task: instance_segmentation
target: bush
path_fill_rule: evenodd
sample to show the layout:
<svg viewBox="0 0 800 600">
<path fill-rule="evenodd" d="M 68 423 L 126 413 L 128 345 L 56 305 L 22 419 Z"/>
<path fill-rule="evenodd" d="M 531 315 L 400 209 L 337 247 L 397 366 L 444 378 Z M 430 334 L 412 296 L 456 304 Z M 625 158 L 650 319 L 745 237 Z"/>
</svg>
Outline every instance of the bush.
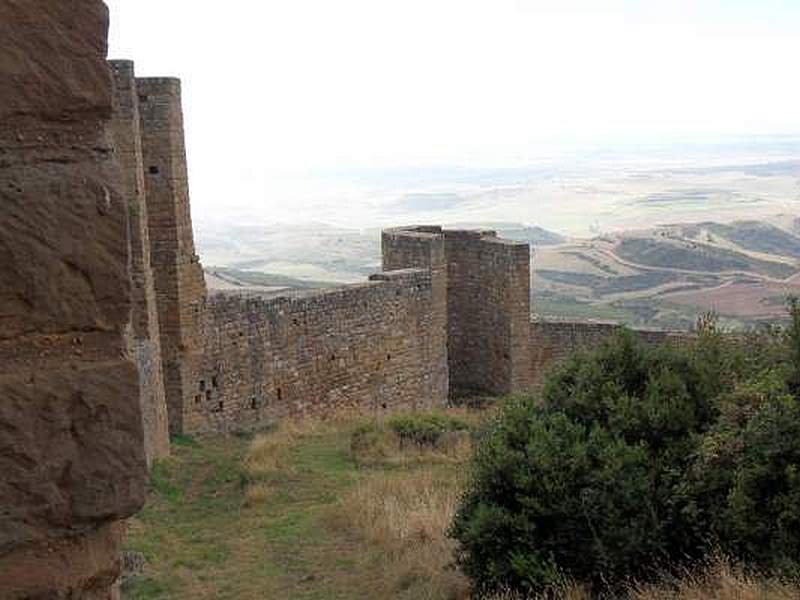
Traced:
<svg viewBox="0 0 800 600">
<path fill-rule="evenodd" d="M 472 440 L 471 424 L 457 416 L 444 413 L 412 413 L 392 416 L 385 421 L 375 421 L 364 423 L 355 428 L 351 436 L 350 448 L 353 459 L 360 465 L 396 465 L 423 462 L 464 462 L 471 456 Z"/>
<path fill-rule="evenodd" d="M 524 594 L 545 592 L 569 578 L 599 588 L 622 586 L 632 579 L 648 580 L 668 568 L 679 568 L 706 555 L 713 546 L 762 568 L 791 572 L 800 553 L 800 406 L 790 391 L 797 378 L 792 353 L 795 329 L 753 337 L 769 351 L 753 358 L 746 343 L 720 334 L 712 320 L 704 323 L 692 345 L 656 347 L 645 345 L 628 332 L 606 343 L 596 352 L 575 356 L 549 377 L 541 398 L 525 397 L 509 405 L 499 416 L 476 452 L 469 484 L 449 533 L 458 541 L 457 561 L 479 595 L 509 588 Z"/>
<path fill-rule="evenodd" d="M 721 399 L 722 414 L 717 424 L 703 440 L 690 474 L 692 488 L 696 497 L 695 506 L 702 519 L 708 523 L 719 545 L 725 553 L 772 572 L 797 575 L 795 560 L 800 556 L 800 403 L 788 392 L 786 383 L 773 374 L 743 387 L 735 393 Z"/>
<path fill-rule="evenodd" d="M 389 418 L 386 425 L 404 442 L 412 442 L 420 446 L 435 447 L 443 435 L 452 432 L 467 431 L 471 427 L 467 423 L 453 416 L 439 413 L 413 413 L 397 415 Z"/>
</svg>

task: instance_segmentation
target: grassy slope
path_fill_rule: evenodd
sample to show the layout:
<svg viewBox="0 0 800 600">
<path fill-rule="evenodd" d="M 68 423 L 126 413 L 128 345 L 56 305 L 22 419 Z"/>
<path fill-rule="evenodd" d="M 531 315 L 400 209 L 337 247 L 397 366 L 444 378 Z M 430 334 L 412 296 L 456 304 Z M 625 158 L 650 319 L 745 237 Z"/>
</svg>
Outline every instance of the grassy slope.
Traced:
<svg viewBox="0 0 800 600">
<path fill-rule="evenodd" d="M 269 479 L 270 494 L 263 502 L 248 504 L 241 465 L 249 443 L 243 438 L 216 436 L 184 441 L 174 446 L 173 457 L 156 467 L 147 507 L 133 520 L 127 548 L 143 552 L 147 560 L 146 574 L 124 590 L 125 599 L 176 598 L 236 598 L 349 599 L 402 597 L 415 598 L 434 597 L 416 589 L 413 576 L 401 591 L 386 592 L 385 558 L 351 529 L 335 525 L 338 504 L 359 482 L 384 476 L 388 469 L 395 472 L 399 467 L 375 467 L 359 469 L 350 456 L 350 428 L 310 435 L 291 450 L 285 474 Z M 456 471 L 450 466 L 436 467 L 444 479 L 453 479 Z M 423 472 L 428 466 L 412 464 L 401 469 Z"/>
<path fill-rule="evenodd" d="M 127 547 L 146 554 L 145 574 L 123 588 L 123 599 L 337 599 L 464 600 L 468 597 L 466 580 L 449 566 L 453 546 L 443 535 L 456 504 L 469 448 L 446 455 L 391 448 L 386 456 L 380 443 L 373 453 L 359 453 L 360 468 L 351 455 L 351 433 L 357 424 L 351 422 L 337 426 L 313 427 L 307 432 L 282 438 L 280 431 L 254 439 L 223 435 L 174 440 L 173 456 L 155 467 L 147 508 L 132 520 Z M 712 561 L 709 566 L 659 587 L 633 586 L 630 600 L 785 600 L 800 597 L 798 589 L 752 578 L 723 561 Z M 557 595 L 560 600 L 589 600 L 589 595 L 578 587 L 569 585 Z M 259 441 L 265 441 L 270 453 L 252 458 Z M 264 486 L 269 490 L 254 501 L 247 491 Z M 492 600 L 522 600 L 510 595 L 500 595 Z M 254 478 L 251 460 L 262 474 Z"/>
</svg>

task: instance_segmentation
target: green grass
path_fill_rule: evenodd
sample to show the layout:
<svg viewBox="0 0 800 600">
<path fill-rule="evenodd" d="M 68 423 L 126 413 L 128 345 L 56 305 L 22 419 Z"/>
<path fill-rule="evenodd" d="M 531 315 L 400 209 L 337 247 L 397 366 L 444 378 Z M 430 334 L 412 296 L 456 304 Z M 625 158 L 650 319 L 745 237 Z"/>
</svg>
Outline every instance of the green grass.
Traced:
<svg viewBox="0 0 800 600">
<path fill-rule="evenodd" d="M 335 574 L 350 550 L 342 541 L 326 536 L 321 513 L 353 482 L 355 468 L 348 455 L 349 436 L 342 433 L 312 438 L 293 452 L 293 472 L 277 481 L 268 502 L 260 506 L 244 507 L 245 483 L 241 465 L 248 441 L 242 438 L 218 436 L 173 445 L 173 456 L 154 467 L 148 506 L 133 520 L 127 548 L 143 552 L 147 560 L 146 574 L 124 590 L 124 597 L 132 599 L 171 598 L 348 598 L 347 586 L 339 588 L 334 577 L 329 580 L 323 593 L 300 582 L 317 580 L 313 575 L 320 570 Z"/>
<path fill-rule="evenodd" d="M 218 599 L 352 599 L 396 597 L 386 593 L 385 577 L 386 563 L 379 548 L 372 547 L 354 532 L 331 522 L 339 502 L 356 484 L 392 471 L 422 469 L 425 465 L 357 467 L 350 454 L 351 435 L 356 423 L 335 428 L 327 427 L 304 434 L 292 443 L 287 468 L 254 480 L 242 465 L 252 439 L 234 436 L 211 436 L 173 440 L 172 456 L 158 463 L 152 473 L 148 502 L 144 510 L 132 520 L 126 549 L 142 552 L 146 559 L 145 575 L 126 584 L 122 597 L 130 600 L 211 598 Z M 268 495 L 257 502 L 247 502 L 247 488 L 256 482 L 268 486 Z M 444 466 L 441 475 L 455 477 L 456 468 L 450 473 Z"/>
</svg>

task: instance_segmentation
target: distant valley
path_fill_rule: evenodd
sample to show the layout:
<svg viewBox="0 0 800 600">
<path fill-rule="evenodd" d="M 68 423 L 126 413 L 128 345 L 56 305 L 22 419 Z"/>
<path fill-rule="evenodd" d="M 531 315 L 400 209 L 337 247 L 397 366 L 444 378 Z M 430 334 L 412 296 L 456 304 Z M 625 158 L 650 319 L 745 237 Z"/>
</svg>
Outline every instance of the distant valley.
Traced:
<svg viewBox="0 0 800 600">
<path fill-rule="evenodd" d="M 546 161 L 536 167 L 486 170 L 462 168 L 363 174 L 337 192 L 337 179 L 316 182 L 330 194 L 313 202 L 282 203 L 289 211 L 267 219 L 254 207 L 238 213 L 202 215 L 197 228 L 198 245 L 210 288 L 255 287 L 263 294 L 360 282 L 381 268 L 380 229 L 414 223 L 436 223 L 450 227 L 495 229 L 501 237 L 529 242 L 534 249 L 532 280 L 533 310 L 542 317 L 611 320 L 641 327 L 688 328 L 702 311 L 716 310 L 726 324 L 736 328 L 782 317 L 786 295 L 800 293 L 800 139 L 781 137 L 744 143 L 651 149 L 642 153 L 611 153 Z"/>
</svg>

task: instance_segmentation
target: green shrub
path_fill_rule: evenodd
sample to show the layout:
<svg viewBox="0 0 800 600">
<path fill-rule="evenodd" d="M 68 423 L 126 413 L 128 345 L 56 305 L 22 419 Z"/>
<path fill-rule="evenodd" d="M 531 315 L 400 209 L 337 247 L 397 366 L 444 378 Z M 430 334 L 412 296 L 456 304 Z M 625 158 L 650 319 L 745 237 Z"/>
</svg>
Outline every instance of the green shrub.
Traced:
<svg viewBox="0 0 800 600">
<path fill-rule="evenodd" d="M 716 542 L 725 553 L 766 570 L 786 574 L 797 574 L 796 560 L 800 555 L 800 402 L 787 392 L 788 384 L 774 372 L 761 380 L 744 386 L 732 394 L 720 399 L 722 414 L 717 424 L 702 441 L 690 474 L 696 509 L 702 519 L 707 522 Z"/>
<path fill-rule="evenodd" d="M 473 460 L 470 481 L 449 533 L 458 543 L 456 559 L 479 595 L 508 588 L 524 593 L 539 593 L 560 584 L 566 578 L 611 590 L 635 577 L 642 580 L 700 558 L 716 544 L 733 557 L 749 560 L 752 566 L 791 572 L 800 553 L 800 411 L 793 390 L 792 333 L 752 334 L 757 346 L 748 346 L 747 340 L 721 335 L 711 319 L 703 324 L 694 343 L 659 347 L 645 345 L 628 332 L 604 344 L 598 351 L 577 355 L 550 375 L 541 397 L 525 397 L 506 406 L 480 444 Z M 749 352 L 755 347 L 770 350 L 754 357 Z"/>
<path fill-rule="evenodd" d="M 457 416 L 444 413 L 414 413 L 393 416 L 384 421 L 375 421 L 364 423 L 355 428 L 351 435 L 350 450 L 353 460 L 361 466 L 392 465 L 399 465 L 417 462 L 466 462 L 471 455 L 473 432 L 469 424 Z"/>
<path fill-rule="evenodd" d="M 439 413 L 412 413 L 393 416 L 387 420 L 387 426 L 400 438 L 401 442 L 412 442 L 420 446 L 426 446 L 435 447 L 443 435 L 450 432 L 466 431 L 470 428 L 467 423 L 453 416 Z"/>
</svg>

